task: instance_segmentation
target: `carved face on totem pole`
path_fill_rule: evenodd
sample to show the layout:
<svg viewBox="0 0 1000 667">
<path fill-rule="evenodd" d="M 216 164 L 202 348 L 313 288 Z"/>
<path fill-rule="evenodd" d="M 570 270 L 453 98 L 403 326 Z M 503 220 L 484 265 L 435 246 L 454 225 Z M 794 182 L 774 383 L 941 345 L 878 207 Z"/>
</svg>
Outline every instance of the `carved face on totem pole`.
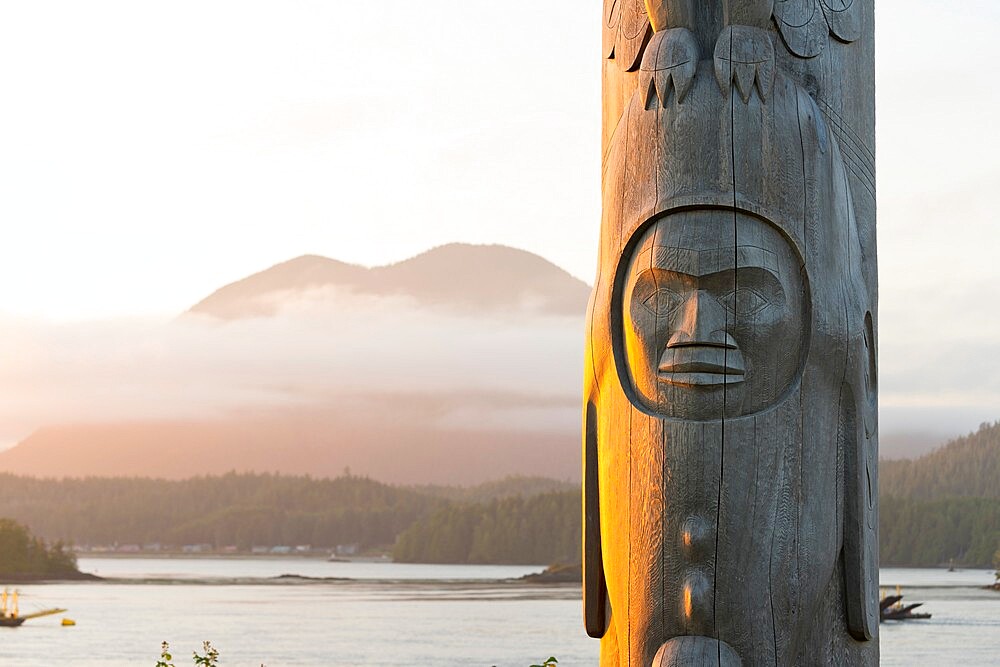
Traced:
<svg viewBox="0 0 1000 667">
<path fill-rule="evenodd" d="M 806 67 L 833 68 L 840 57 L 816 51 L 816 35 L 832 31 L 846 43 L 860 0 L 829 6 L 827 0 L 701 3 L 609 0 L 604 52 L 622 71 L 606 69 L 606 115 L 600 267 L 589 309 L 584 416 L 584 589 L 586 630 L 601 641 L 601 665 L 877 664 L 877 442 L 875 364 L 874 199 L 857 134 L 811 78 L 787 64 L 799 56 L 814 57 Z M 815 6 L 808 22 L 793 13 Z M 795 32 L 808 25 L 813 37 Z"/>
<path fill-rule="evenodd" d="M 793 246 L 776 227 L 754 217 L 721 209 L 703 209 L 665 216 L 649 226 L 630 253 L 622 303 L 626 362 L 636 399 L 647 411 L 675 418 L 700 421 L 754 414 L 769 406 L 788 390 L 800 369 L 805 340 L 803 334 L 808 317 L 802 262 Z"/>
</svg>

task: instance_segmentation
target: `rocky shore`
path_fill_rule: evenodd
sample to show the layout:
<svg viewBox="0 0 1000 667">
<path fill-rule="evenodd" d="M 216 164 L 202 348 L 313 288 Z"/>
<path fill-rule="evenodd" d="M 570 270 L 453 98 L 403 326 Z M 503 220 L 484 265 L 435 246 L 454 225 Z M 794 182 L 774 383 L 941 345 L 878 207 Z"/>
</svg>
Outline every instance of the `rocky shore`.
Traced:
<svg viewBox="0 0 1000 667">
<path fill-rule="evenodd" d="M 582 564 L 557 564 L 549 567 L 544 571 L 540 573 L 526 575 L 520 578 L 516 581 L 535 584 L 562 584 L 571 583 L 582 584 Z"/>
</svg>

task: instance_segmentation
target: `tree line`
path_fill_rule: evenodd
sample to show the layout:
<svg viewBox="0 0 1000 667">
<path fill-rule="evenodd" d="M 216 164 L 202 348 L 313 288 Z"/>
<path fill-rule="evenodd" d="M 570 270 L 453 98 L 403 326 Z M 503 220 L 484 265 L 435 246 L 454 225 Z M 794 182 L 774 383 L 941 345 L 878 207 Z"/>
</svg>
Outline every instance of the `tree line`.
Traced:
<svg viewBox="0 0 1000 667">
<path fill-rule="evenodd" d="M 979 430 L 915 461 L 883 461 L 880 465 L 880 555 L 882 564 L 896 566 L 933 566 L 951 562 L 964 566 L 989 567 L 1000 550 L 1000 423 L 982 425 Z M 393 553 L 397 560 L 457 563 L 527 563 L 580 562 L 580 493 L 577 489 L 551 493 L 527 501 L 501 500 L 477 504 L 450 505 L 417 522 L 400 536 Z"/>
<path fill-rule="evenodd" d="M 512 478 L 474 487 L 396 487 L 348 474 L 335 479 L 316 479 L 305 476 L 232 474 L 179 481 L 109 478 L 43 480 L 0 474 L 0 515 L 18 520 L 49 541 L 60 540 L 81 545 L 142 544 L 235 546 L 243 551 L 259 545 L 310 545 L 319 549 L 354 543 L 362 549 L 391 549 L 397 560 L 415 562 L 472 563 L 529 563 L 580 562 L 580 487 L 538 478 Z M 1000 544 L 1000 424 L 984 424 L 979 430 L 915 461 L 881 462 L 881 557 L 883 565 L 920 566 L 949 563 L 966 566 L 989 566 Z"/>
<path fill-rule="evenodd" d="M 530 499 L 511 498 L 483 504 L 449 505 L 418 521 L 400 535 L 393 551 L 394 559 L 407 562 L 539 564 L 580 561 L 580 492 L 549 493 Z M 888 496 L 881 499 L 880 536 L 880 562 L 887 566 L 934 566 L 951 562 L 964 566 L 989 567 L 1000 547 L 1000 500 L 978 498 L 948 498 L 929 501 Z"/>
<path fill-rule="evenodd" d="M 1000 423 L 982 424 L 976 432 L 956 439 L 943 447 L 915 460 L 880 462 L 880 560 L 885 565 L 929 566 L 953 562 L 961 566 L 990 567 L 994 553 L 1000 550 Z"/>
<path fill-rule="evenodd" d="M 994 499 L 972 498 L 949 498 L 929 501 L 893 497 L 881 498 L 880 513 L 880 562 L 887 566 L 936 566 L 954 561 L 955 565 L 989 567 L 1000 545 L 1000 501 Z"/>
<path fill-rule="evenodd" d="M 580 513 L 581 503 L 580 491 L 551 492 L 531 497 L 511 497 L 498 499 L 484 504 L 453 504 L 442 508 L 415 523 L 400 535 L 393 550 L 393 559 L 402 562 L 416 562 L 498 564 L 528 564 L 575 563 L 580 561 L 581 529 Z"/>
<path fill-rule="evenodd" d="M 882 496 L 920 500 L 933 500 L 945 498 L 972 497 L 1000 499 L 1000 422 L 991 424 L 983 423 L 975 433 L 955 439 L 943 447 L 915 460 L 881 461 L 880 466 L 880 487 Z"/>
<path fill-rule="evenodd" d="M 30 532 L 28 528 L 10 519 L 0 519 L 0 579 L 28 577 L 58 577 L 77 573 L 76 559 L 73 553 L 65 549 L 62 543 L 58 542 L 50 545 Z"/>
<path fill-rule="evenodd" d="M 154 544 L 168 545 L 209 544 L 216 547 L 235 546 L 246 551 L 257 545 L 311 545 L 320 549 L 353 543 L 363 549 L 394 544 L 397 535 L 417 520 L 444 505 L 446 500 L 350 475 L 329 479 L 263 474 L 231 474 L 174 481 L 135 478 L 101 478 L 44 480 L 0 474 L 0 516 L 10 517 L 30 526 L 33 531 L 49 540 L 62 540 L 79 545 Z"/>
<path fill-rule="evenodd" d="M 234 546 L 243 551 L 259 546 L 308 544 L 320 550 L 353 543 L 360 549 L 390 549 L 403 531 L 443 508 L 514 497 L 529 498 L 559 489 L 576 488 L 572 484 L 543 478 L 515 476 L 471 487 L 431 486 L 397 487 L 346 473 L 333 479 L 267 474 L 230 474 L 177 481 L 137 478 L 39 479 L 0 473 L 0 515 L 18 520 L 49 541 L 60 540 L 82 546 L 207 544 L 217 548 Z M 530 533 L 533 529 L 530 517 L 523 517 L 521 526 Z"/>
</svg>

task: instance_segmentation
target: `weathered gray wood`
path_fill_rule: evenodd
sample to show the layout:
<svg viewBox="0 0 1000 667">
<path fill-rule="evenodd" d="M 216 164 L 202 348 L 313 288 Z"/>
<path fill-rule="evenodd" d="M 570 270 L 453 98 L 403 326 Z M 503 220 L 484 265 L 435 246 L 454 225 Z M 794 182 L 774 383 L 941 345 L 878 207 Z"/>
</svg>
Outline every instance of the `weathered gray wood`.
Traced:
<svg viewBox="0 0 1000 667">
<path fill-rule="evenodd" d="M 738 667 L 742 664 L 738 655 L 728 646 L 716 640 L 697 636 L 681 636 L 668 641 L 659 649 L 652 664 L 653 667 L 706 667 L 710 666 L 729 667 Z"/>
<path fill-rule="evenodd" d="M 723 0 L 701 4 L 687 0 L 605 2 L 603 211 L 599 270 L 589 310 L 584 419 L 585 621 L 588 634 L 602 638 L 601 665 L 746 664 L 877 664 L 877 270 L 875 259 L 873 0 Z"/>
</svg>

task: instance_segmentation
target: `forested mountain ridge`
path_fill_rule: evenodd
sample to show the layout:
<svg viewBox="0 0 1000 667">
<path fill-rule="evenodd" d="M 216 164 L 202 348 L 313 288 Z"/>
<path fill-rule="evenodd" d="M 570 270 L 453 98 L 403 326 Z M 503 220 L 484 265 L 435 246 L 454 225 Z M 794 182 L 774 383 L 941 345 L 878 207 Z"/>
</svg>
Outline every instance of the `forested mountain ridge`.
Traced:
<svg viewBox="0 0 1000 667">
<path fill-rule="evenodd" d="M 357 545 L 360 550 L 395 547 L 398 559 L 419 562 L 544 563 L 579 559 L 579 486 L 546 478 L 515 476 L 472 487 L 396 487 L 348 474 L 334 479 L 232 473 L 179 481 L 133 478 L 39 479 L 0 474 L 0 515 L 14 518 L 49 540 L 63 540 L 83 546 L 152 545 L 177 548 L 191 544 L 207 544 L 215 548 L 234 547 L 245 552 L 256 546 L 307 545 L 329 550 L 339 545 Z"/>
<path fill-rule="evenodd" d="M 956 439 L 938 449 L 915 460 L 881 461 L 880 466 L 880 487 L 882 496 L 928 500 L 959 497 L 1000 499 L 1000 422 L 982 424 L 978 431 Z"/>
<path fill-rule="evenodd" d="M 883 565 L 931 566 L 952 562 L 966 566 L 988 566 L 1000 545 L 1000 423 L 982 424 L 977 432 L 957 439 L 917 460 L 881 461 L 880 466 L 880 559 Z"/>
<path fill-rule="evenodd" d="M 0 474 L 0 516 L 16 519 L 47 540 L 61 540 L 83 545 L 145 544 L 160 543 L 165 545 L 210 544 L 216 547 L 235 546 L 246 551 L 256 545 L 312 545 L 320 548 L 353 543 L 362 548 L 391 545 L 403 530 L 447 501 L 349 474 L 333 479 L 256 474 L 231 474 L 174 481 L 133 478 L 103 478 L 44 480 Z"/>
<path fill-rule="evenodd" d="M 546 493 L 526 498 L 520 497 L 501 498 L 485 504 L 457 504 L 447 506 L 420 520 L 401 534 L 393 550 L 393 559 L 400 562 L 415 562 L 497 564 L 526 564 L 579 563 L 582 534 L 580 518 L 581 498 L 578 490 Z"/>
<path fill-rule="evenodd" d="M 499 480 L 487 482 L 473 486 L 417 485 L 406 487 L 416 492 L 457 502 L 474 503 L 485 503 L 509 497 L 522 497 L 526 498 L 547 493 L 573 491 L 579 489 L 579 485 L 571 482 L 560 481 L 545 477 L 535 476 L 512 475 Z"/>
<path fill-rule="evenodd" d="M 0 517 L 12 517 L 48 541 L 63 540 L 82 545 L 146 544 L 234 546 L 243 551 L 259 545 L 311 545 L 319 550 L 352 543 L 360 548 L 394 549 L 395 558 L 406 561 L 464 563 L 543 563 L 580 560 L 580 489 L 576 484 L 537 477 L 512 477 L 475 486 L 389 486 L 364 477 L 344 475 L 335 479 L 232 473 L 220 476 L 173 481 L 138 478 L 103 478 L 44 480 L 0 474 Z M 950 562 L 964 566 L 988 566 L 1000 543 L 1000 424 L 991 424 L 916 461 L 881 462 L 881 561 L 883 565 L 932 566 Z"/>
<path fill-rule="evenodd" d="M 880 563 L 886 566 L 937 566 L 951 563 L 969 567 L 989 567 L 994 554 L 1000 547 L 1000 500 L 989 498 L 950 498 L 927 501 L 883 496 L 880 505 Z"/>
<path fill-rule="evenodd" d="M 988 566 L 1000 545 L 1000 424 L 984 424 L 978 432 L 957 440 L 916 461 L 881 461 L 880 557 L 883 565 L 910 566 L 934 566 L 952 562 L 965 566 Z M 420 520 L 401 535 L 393 552 L 397 559 L 407 561 L 436 561 L 454 563 L 544 562 L 579 561 L 579 487 L 524 500 L 480 499 L 480 504 L 450 505 Z M 546 560 L 540 560 L 539 545 L 551 544 Z M 573 527 L 577 532 L 571 536 L 552 526 Z M 451 499 L 472 501 L 475 495 Z M 552 516 L 562 511 L 562 518 Z"/>
</svg>

